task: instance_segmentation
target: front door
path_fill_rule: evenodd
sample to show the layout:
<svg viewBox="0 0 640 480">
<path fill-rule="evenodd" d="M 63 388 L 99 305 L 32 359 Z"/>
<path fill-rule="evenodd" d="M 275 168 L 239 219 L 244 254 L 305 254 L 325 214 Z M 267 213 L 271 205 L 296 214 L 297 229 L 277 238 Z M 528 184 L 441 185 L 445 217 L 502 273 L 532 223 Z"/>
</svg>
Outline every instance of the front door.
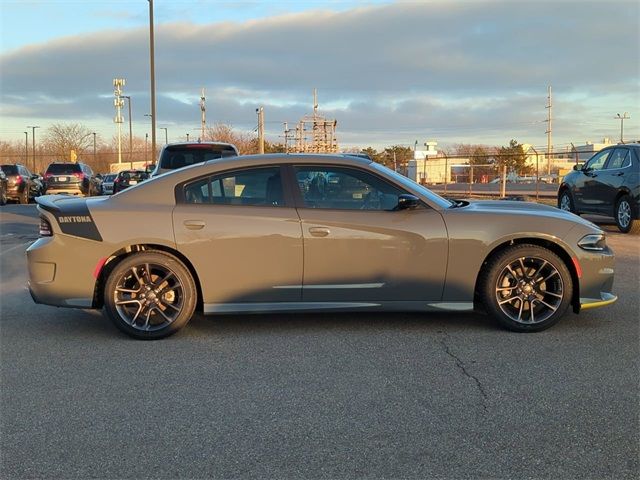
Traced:
<svg viewBox="0 0 640 480">
<path fill-rule="evenodd" d="M 304 265 L 303 300 L 327 302 L 426 301 L 437 301 L 441 299 L 446 269 L 448 249 L 446 229 L 442 216 L 436 211 L 425 205 L 413 210 L 394 210 L 398 202 L 398 196 L 406 192 L 369 172 L 352 167 L 330 166 L 297 166 L 295 170 L 303 204 L 298 210 L 301 219 L 304 242 Z"/>
<path fill-rule="evenodd" d="M 201 284 L 205 311 L 225 311 L 221 304 L 244 304 L 254 302 L 300 302 L 301 288 L 280 288 L 284 286 L 300 285 L 302 281 L 302 237 L 299 219 L 295 209 L 284 199 L 279 166 L 238 170 L 195 180 L 184 187 L 184 200 L 175 206 L 173 217 L 177 249 L 193 262 Z"/>
</svg>

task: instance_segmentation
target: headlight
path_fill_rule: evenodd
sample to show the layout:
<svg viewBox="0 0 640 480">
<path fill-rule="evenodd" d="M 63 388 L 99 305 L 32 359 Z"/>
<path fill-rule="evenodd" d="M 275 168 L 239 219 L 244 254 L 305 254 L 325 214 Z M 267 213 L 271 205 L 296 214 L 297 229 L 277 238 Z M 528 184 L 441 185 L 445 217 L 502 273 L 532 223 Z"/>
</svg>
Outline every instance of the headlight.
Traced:
<svg viewBox="0 0 640 480">
<path fill-rule="evenodd" d="M 578 242 L 578 246 L 583 249 L 589 251 L 601 251 L 605 250 L 607 246 L 606 242 L 606 238 L 604 234 L 590 234 L 585 236 Z"/>
</svg>

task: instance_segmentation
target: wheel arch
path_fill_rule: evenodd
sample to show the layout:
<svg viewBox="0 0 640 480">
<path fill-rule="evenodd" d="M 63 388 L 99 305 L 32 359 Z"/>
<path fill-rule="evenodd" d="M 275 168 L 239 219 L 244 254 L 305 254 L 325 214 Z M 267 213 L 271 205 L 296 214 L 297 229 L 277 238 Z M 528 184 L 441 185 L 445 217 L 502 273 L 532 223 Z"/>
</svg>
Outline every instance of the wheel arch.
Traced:
<svg viewBox="0 0 640 480">
<path fill-rule="evenodd" d="M 192 263 L 181 253 L 177 250 L 166 245 L 141 243 L 131 245 L 121 248 L 110 255 L 104 263 L 96 280 L 93 297 L 93 308 L 102 308 L 104 305 L 104 287 L 109 276 L 115 267 L 126 258 L 137 253 L 147 251 L 159 251 L 167 253 L 175 257 L 182 262 L 189 271 L 193 278 L 196 288 L 197 293 L 196 310 L 202 312 L 203 298 L 199 278 L 197 273 Z"/>
<path fill-rule="evenodd" d="M 556 254 L 564 263 L 571 275 L 573 286 L 573 291 L 571 303 L 574 312 L 578 313 L 580 309 L 580 286 L 578 273 L 572 257 L 567 249 L 555 242 L 543 238 L 535 237 L 520 237 L 507 240 L 498 244 L 486 255 L 478 272 L 475 283 L 474 290 L 474 308 L 480 310 L 485 310 L 482 299 L 479 293 L 481 289 L 481 284 L 490 259 L 497 254 L 506 249 L 514 245 L 529 244 L 539 246 L 548 250 Z"/>
</svg>

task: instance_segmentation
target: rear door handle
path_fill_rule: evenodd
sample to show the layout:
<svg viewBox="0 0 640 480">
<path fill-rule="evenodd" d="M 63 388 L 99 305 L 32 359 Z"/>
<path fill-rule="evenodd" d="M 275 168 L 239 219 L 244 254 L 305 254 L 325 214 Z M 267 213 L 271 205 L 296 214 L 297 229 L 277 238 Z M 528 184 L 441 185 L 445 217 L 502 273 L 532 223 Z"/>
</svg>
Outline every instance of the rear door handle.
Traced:
<svg viewBox="0 0 640 480">
<path fill-rule="evenodd" d="M 614 175 L 618 176 L 623 176 L 624 174 L 624 172 L 620 172 Z"/>
<path fill-rule="evenodd" d="M 200 220 L 185 220 L 183 223 L 187 229 L 195 230 L 199 230 L 203 228 L 205 226 L 205 222 Z"/>
<path fill-rule="evenodd" d="M 310 227 L 309 230 L 310 234 L 315 237 L 324 237 L 329 236 L 330 232 L 329 228 L 325 227 Z"/>
</svg>

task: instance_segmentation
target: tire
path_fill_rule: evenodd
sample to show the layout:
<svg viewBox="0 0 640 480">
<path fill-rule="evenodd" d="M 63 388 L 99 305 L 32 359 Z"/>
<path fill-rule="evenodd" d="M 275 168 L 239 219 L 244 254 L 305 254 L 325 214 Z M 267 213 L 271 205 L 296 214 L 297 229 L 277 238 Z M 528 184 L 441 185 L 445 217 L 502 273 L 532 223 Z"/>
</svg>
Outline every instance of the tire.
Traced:
<svg viewBox="0 0 640 480">
<path fill-rule="evenodd" d="M 109 275 L 104 288 L 105 313 L 118 329 L 135 338 L 149 340 L 164 338 L 175 333 L 188 323 L 194 312 L 197 299 L 197 290 L 192 276 L 187 268 L 175 256 L 159 251 L 145 251 L 128 256 L 117 265 Z"/>
<path fill-rule="evenodd" d="M 512 246 L 495 254 L 487 263 L 483 271 L 480 293 L 487 311 L 504 328 L 517 332 L 535 332 L 545 330 L 558 322 L 569 306 L 573 295 L 573 281 L 570 273 L 563 260 L 551 251 L 536 245 L 525 244 Z"/>
<path fill-rule="evenodd" d="M 636 235 L 640 234 L 640 220 L 633 218 L 637 216 L 637 212 L 634 212 L 633 201 L 629 195 L 624 195 L 617 200 L 615 207 L 614 216 L 617 227 L 623 233 L 630 233 Z"/>
<path fill-rule="evenodd" d="M 569 191 L 565 189 L 561 193 L 558 198 L 558 208 L 576 214 L 575 206 L 571 195 Z"/>
<path fill-rule="evenodd" d="M 23 191 L 20 195 L 18 200 L 20 204 L 28 204 L 29 202 L 29 193 L 28 186 L 25 186 L 24 190 Z"/>
<path fill-rule="evenodd" d="M 6 189 L 4 189 L 0 194 L 0 206 L 2 206 L 6 205 L 7 201 Z"/>
</svg>

